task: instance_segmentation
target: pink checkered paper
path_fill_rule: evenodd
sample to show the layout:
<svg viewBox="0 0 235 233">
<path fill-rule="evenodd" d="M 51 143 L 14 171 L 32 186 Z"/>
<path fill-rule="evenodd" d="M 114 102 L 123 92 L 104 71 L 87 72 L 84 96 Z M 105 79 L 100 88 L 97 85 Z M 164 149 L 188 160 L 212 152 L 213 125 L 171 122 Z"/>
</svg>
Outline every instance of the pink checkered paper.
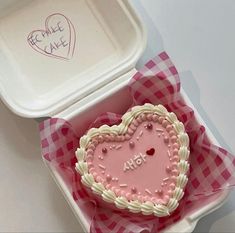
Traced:
<svg viewBox="0 0 235 233">
<path fill-rule="evenodd" d="M 42 155 L 47 161 L 59 171 L 71 193 L 75 201 L 80 208 L 89 203 L 93 205 L 91 217 L 92 219 L 90 228 L 90 232 L 103 232 L 134 233 L 146 230 L 146 232 L 156 232 L 162 230 L 180 220 L 205 201 L 220 192 L 235 185 L 235 157 L 222 148 L 212 144 L 208 138 L 204 126 L 200 125 L 195 118 L 193 110 L 185 103 L 180 94 L 180 81 L 178 73 L 175 67 L 166 53 L 163 52 L 146 63 L 144 67 L 134 75 L 129 84 L 130 98 L 133 98 L 133 105 L 140 105 L 148 102 L 154 104 L 163 104 L 169 111 L 173 111 L 184 124 L 187 132 L 190 138 L 190 171 L 189 180 L 185 190 L 185 194 L 178 207 L 170 217 L 159 218 L 152 216 L 142 216 L 134 214 L 128 214 L 121 211 L 102 208 L 91 195 L 87 193 L 80 181 L 80 175 L 75 171 L 74 167 L 76 160 L 75 155 L 75 151 L 79 145 L 79 139 L 69 122 L 62 119 L 52 118 L 44 121 L 39 125 L 41 139 Z M 91 127 L 98 127 L 104 124 L 112 125 L 120 123 L 121 115 L 109 113 L 104 113 L 95 120 L 91 125 L 87 125 L 87 130 Z"/>
</svg>

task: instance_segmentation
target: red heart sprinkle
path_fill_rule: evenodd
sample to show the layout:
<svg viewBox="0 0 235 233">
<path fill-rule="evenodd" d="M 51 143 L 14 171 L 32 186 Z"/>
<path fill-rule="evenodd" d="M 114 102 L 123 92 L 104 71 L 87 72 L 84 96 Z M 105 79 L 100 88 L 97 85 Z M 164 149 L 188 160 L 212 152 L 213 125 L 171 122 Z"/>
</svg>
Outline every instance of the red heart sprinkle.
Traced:
<svg viewBox="0 0 235 233">
<path fill-rule="evenodd" d="M 155 150 L 156 149 L 152 148 L 146 151 L 146 153 L 147 155 L 152 156 L 154 155 L 155 151 Z"/>
</svg>

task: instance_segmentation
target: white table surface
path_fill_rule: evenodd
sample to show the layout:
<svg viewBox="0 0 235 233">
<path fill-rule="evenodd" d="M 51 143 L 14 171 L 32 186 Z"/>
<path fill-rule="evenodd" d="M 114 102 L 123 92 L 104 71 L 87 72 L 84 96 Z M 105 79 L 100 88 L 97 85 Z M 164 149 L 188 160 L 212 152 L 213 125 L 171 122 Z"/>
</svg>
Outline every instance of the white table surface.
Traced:
<svg viewBox="0 0 235 233">
<path fill-rule="evenodd" d="M 168 52 L 181 74 L 182 86 L 222 146 L 235 154 L 235 126 L 233 122 L 235 115 L 234 101 L 235 97 L 235 60 L 233 56 L 235 52 L 235 33 L 234 29 L 235 15 L 235 1 L 231 0 L 135 0 L 134 5 L 140 14 L 148 29 L 148 46 L 145 53 L 138 64 L 138 68 L 147 60 L 164 49 Z M 13 114 L 0 102 L 0 182 L 1 186 L 0 193 L 0 232 L 7 232 L 13 231 L 22 232 L 81 232 L 81 229 L 71 211 L 41 160 L 37 124 L 36 120 L 24 119 Z M 233 191 L 228 201 L 223 207 L 201 220 L 197 226 L 194 232 L 234 232 L 235 226 L 235 194 Z"/>
</svg>

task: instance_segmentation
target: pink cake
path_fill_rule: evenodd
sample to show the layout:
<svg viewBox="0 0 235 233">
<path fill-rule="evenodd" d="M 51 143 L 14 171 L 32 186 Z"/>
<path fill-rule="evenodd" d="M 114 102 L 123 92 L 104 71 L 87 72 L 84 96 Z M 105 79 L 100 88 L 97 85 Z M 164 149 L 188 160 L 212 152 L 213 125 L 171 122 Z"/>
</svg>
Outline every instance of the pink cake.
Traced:
<svg viewBox="0 0 235 233">
<path fill-rule="evenodd" d="M 183 123 L 179 122 L 175 114 L 169 112 L 161 105 L 146 104 L 142 106 L 136 106 L 122 116 L 122 122 L 118 125 L 110 126 L 104 125 L 99 128 L 91 128 L 80 140 L 80 148 L 77 149 L 76 154 L 78 161 L 76 164 L 76 169 L 81 175 L 81 181 L 86 186 L 96 195 L 102 198 L 105 202 L 110 203 L 120 209 L 125 209 L 133 213 L 141 213 L 145 215 L 153 214 L 156 216 L 161 217 L 169 215 L 178 207 L 180 199 L 183 197 L 184 189 L 188 179 L 187 177 L 189 166 L 188 160 L 189 156 L 189 137 L 185 131 Z"/>
</svg>

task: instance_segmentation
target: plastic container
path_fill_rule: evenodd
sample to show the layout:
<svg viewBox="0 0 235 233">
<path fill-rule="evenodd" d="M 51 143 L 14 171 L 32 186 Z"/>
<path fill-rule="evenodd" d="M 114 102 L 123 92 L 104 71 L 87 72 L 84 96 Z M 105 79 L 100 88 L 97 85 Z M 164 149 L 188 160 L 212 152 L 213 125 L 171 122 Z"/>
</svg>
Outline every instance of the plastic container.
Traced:
<svg viewBox="0 0 235 233">
<path fill-rule="evenodd" d="M 60 117 L 70 121 L 74 128 L 79 130 L 80 135 L 84 132 L 86 123 L 91 122 L 102 112 L 107 111 L 119 113 L 124 113 L 129 106 L 127 84 L 129 80 L 135 72 L 135 64 L 140 57 L 145 47 L 146 41 L 145 29 L 128 1 L 124 0 L 113 1 L 107 0 L 49 0 L 45 1 L 35 0 L 11 0 L 0 4 L 0 94 L 2 99 L 9 108 L 18 115 L 32 118 L 45 117 Z M 200 218 L 208 214 L 221 206 L 228 195 L 228 190 L 207 199 L 192 210 L 188 217 L 175 224 L 168 230 L 178 232 L 191 232 Z M 61 176 L 46 160 L 46 164 L 84 230 L 88 232 L 91 219 L 91 213 L 92 209 L 85 205 L 83 209 L 78 208 Z M 219 144 L 208 129 L 208 135 L 213 143 Z M 182 90 L 182 94 L 187 104 L 193 106 Z M 199 115 L 195 111 L 198 121 L 205 125 Z"/>
<path fill-rule="evenodd" d="M 29 117 L 51 116 L 83 98 L 106 84 L 118 79 L 129 70 L 133 69 L 145 46 L 145 35 L 143 27 L 127 1 L 91 0 L 49 0 L 45 1 L 35 0 L 23 0 L 6 3 L 0 14 L 0 71 L 0 93 L 3 100 L 12 111 L 22 116 Z"/>
<path fill-rule="evenodd" d="M 106 111 L 110 111 L 121 114 L 125 112 L 130 104 L 131 103 L 126 100 L 130 100 L 129 95 L 128 89 L 124 86 L 125 87 L 116 87 L 113 91 L 111 90 L 107 95 L 98 97 L 95 103 L 89 103 L 84 106 L 82 102 L 81 105 L 78 103 L 62 112 L 57 115 L 57 117 L 63 118 L 71 122 L 71 123 L 75 129 L 79 129 L 78 133 L 82 134 L 86 129 L 81 127 L 88 122 L 94 121 L 99 114 Z M 169 228 L 164 230 L 166 232 L 192 232 L 196 225 L 199 220 L 206 215 L 214 211 L 224 204 L 229 193 L 229 191 L 227 190 L 220 193 L 216 194 L 197 204 L 197 208 L 191 210 L 190 214 L 185 218 L 173 225 Z M 89 232 L 89 227 L 91 219 L 92 214 L 90 207 L 85 205 L 83 209 L 79 209 L 74 201 L 72 196 L 69 192 L 67 187 L 57 170 L 52 167 L 50 163 L 45 160 L 45 162 L 50 170 L 53 177 L 60 188 L 78 220 L 85 232 Z M 219 145 L 219 144 L 208 128 L 206 126 L 207 134 L 212 143 Z M 191 102 L 183 90 L 181 90 L 181 94 L 188 105 L 194 108 Z M 199 115 L 195 110 L 195 115 L 198 121 L 205 126 L 207 125 L 205 123 Z M 124 105 L 120 103 L 125 103 Z M 94 113 L 94 108 L 96 110 Z"/>
</svg>

